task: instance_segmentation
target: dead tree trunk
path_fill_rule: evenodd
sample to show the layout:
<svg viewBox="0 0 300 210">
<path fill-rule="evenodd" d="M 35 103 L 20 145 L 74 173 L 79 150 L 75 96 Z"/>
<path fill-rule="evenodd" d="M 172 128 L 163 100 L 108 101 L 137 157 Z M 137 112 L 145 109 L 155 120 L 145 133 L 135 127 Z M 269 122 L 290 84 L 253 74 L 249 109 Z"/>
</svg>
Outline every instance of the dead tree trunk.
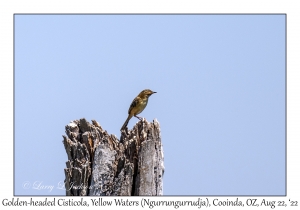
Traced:
<svg viewBox="0 0 300 210">
<path fill-rule="evenodd" d="M 115 135 L 109 135 L 94 119 L 91 124 L 84 119 L 74 120 L 65 127 L 67 136 L 63 136 L 63 141 L 68 157 L 65 170 L 65 179 L 66 195 L 73 196 L 115 196 L 162 195 L 162 187 L 163 183 L 162 179 L 164 171 L 163 158 L 163 151 L 161 139 L 159 123 L 155 120 L 151 124 L 144 119 L 136 124 L 132 130 L 122 131 L 120 142 Z"/>
</svg>

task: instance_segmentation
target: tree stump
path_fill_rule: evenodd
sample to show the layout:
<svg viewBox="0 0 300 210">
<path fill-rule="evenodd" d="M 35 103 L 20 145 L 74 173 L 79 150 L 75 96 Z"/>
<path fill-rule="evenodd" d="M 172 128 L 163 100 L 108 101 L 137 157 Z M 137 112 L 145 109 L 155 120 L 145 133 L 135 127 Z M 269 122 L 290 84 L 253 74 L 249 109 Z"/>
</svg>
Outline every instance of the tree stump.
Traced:
<svg viewBox="0 0 300 210">
<path fill-rule="evenodd" d="M 160 128 L 157 119 L 150 123 L 144 119 L 140 121 L 134 126 L 132 130 L 122 130 L 120 142 L 115 135 L 110 135 L 93 119 L 91 125 L 85 118 L 72 121 L 65 127 L 67 136 L 63 136 L 63 143 L 67 153 L 68 159 L 65 170 L 65 179 L 66 195 L 71 196 L 127 196 L 150 195 L 162 195 L 163 177 L 164 170 L 163 159 L 163 149 L 161 141 Z"/>
</svg>

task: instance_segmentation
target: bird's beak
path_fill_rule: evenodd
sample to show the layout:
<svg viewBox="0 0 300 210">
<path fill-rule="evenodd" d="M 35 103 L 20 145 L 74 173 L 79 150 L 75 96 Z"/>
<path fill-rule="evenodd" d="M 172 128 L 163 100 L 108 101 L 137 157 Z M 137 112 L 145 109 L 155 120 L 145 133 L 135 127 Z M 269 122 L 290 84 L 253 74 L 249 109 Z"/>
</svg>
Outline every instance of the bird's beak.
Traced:
<svg viewBox="0 0 300 210">
<path fill-rule="evenodd" d="M 152 94 L 156 93 L 158 92 L 152 92 Z"/>
</svg>

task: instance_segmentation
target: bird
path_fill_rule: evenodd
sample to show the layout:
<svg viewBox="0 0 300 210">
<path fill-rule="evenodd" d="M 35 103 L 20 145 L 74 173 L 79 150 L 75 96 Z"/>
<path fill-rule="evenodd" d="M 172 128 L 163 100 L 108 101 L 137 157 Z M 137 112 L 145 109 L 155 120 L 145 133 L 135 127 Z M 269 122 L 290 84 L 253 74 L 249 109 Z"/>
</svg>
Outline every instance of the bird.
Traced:
<svg viewBox="0 0 300 210">
<path fill-rule="evenodd" d="M 129 108 L 128 112 L 128 116 L 126 120 L 121 129 L 121 131 L 126 127 L 129 121 L 133 116 L 139 118 L 137 119 L 142 120 L 142 118 L 138 116 L 137 115 L 141 113 L 145 108 L 147 106 L 148 100 L 148 99 L 152 94 L 157 93 L 149 89 L 144 89 L 146 90 L 141 91 L 137 97 L 133 100 Z"/>
</svg>

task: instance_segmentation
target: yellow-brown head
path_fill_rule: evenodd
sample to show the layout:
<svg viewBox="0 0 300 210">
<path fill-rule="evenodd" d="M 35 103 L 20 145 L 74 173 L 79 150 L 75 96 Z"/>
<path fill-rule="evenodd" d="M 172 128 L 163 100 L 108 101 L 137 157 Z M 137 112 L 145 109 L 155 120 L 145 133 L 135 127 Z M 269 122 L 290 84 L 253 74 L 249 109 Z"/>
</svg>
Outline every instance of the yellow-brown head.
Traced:
<svg viewBox="0 0 300 210">
<path fill-rule="evenodd" d="M 155 92 L 149 89 L 146 89 L 142 91 L 138 96 L 142 98 L 147 97 L 147 98 L 153 94 L 157 92 Z"/>
</svg>

